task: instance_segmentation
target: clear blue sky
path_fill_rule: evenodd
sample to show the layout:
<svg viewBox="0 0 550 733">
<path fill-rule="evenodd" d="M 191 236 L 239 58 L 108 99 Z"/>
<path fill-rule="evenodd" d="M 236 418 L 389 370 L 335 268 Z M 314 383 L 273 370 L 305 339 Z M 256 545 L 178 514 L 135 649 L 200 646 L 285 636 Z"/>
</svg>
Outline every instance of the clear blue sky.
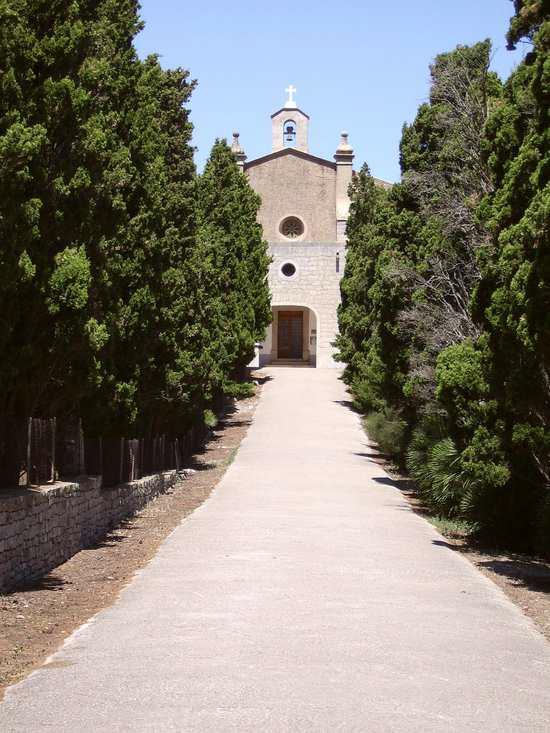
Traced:
<svg viewBox="0 0 550 733">
<path fill-rule="evenodd" d="M 284 88 L 291 83 L 298 89 L 296 99 L 300 108 L 310 115 L 310 152 L 332 160 L 341 130 L 346 129 L 356 153 L 356 169 L 366 160 L 375 176 L 392 181 L 399 179 L 398 146 L 403 122 L 413 120 L 418 105 L 428 97 L 429 65 L 435 55 L 461 44 L 469 44 L 488 37 L 493 40 L 493 67 L 504 79 L 521 59 L 522 47 L 515 52 L 506 51 L 505 35 L 514 5 L 508 0 L 307 0 L 286 0 L 270 3 L 260 0 L 187 0 L 142 0 L 142 16 L 147 26 L 137 39 L 138 54 L 158 53 L 164 67 L 184 66 L 199 83 L 191 101 L 197 164 L 201 169 L 216 136 L 230 139 L 233 129 L 241 132 L 241 142 L 250 160 L 270 151 L 270 114 L 280 108 L 285 100 Z"/>
</svg>

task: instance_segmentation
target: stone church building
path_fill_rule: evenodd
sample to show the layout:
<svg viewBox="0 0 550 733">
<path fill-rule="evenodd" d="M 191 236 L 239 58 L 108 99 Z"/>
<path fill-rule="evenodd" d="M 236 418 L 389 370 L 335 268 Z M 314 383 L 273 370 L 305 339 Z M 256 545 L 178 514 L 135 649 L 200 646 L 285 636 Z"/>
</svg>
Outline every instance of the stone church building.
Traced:
<svg viewBox="0 0 550 733">
<path fill-rule="evenodd" d="M 260 348 L 259 366 L 274 362 L 301 361 L 320 368 L 335 367 L 333 342 L 337 333 L 337 310 L 340 299 L 340 280 L 344 271 L 346 242 L 345 233 L 349 209 L 348 187 L 352 179 L 353 150 L 348 143 L 347 133 L 343 133 L 333 161 L 310 154 L 308 140 L 309 116 L 298 108 L 293 98 L 295 89 L 290 85 L 286 105 L 271 115 L 272 133 L 271 152 L 249 162 L 239 142 L 239 134 L 234 132 L 232 149 L 239 164 L 262 201 L 259 217 L 272 259 L 269 275 L 269 284 L 272 296 L 273 321 Z"/>
</svg>

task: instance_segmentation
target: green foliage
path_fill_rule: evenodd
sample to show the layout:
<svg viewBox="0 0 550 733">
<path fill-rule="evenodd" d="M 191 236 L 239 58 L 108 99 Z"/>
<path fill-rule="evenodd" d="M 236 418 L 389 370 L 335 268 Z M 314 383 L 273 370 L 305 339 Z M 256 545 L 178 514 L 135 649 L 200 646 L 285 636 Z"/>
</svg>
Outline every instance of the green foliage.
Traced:
<svg viewBox="0 0 550 733">
<path fill-rule="evenodd" d="M 254 383 L 246 381 L 238 382 L 233 381 L 226 383 L 224 389 L 224 395 L 238 399 L 245 399 L 255 396 L 256 390 Z"/>
<path fill-rule="evenodd" d="M 458 539 L 463 540 L 475 535 L 477 529 L 476 525 L 466 520 L 455 518 L 450 518 L 444 515 L 439 515 L 435 514 L 428 517 L 429 520 L 443 536 L 453 539 Z"/>
<path fill-rule="evenodd" d="M 393 276 L 395 260 L 409 261 L 410 251 L 414 249 L 417 222 L 415 215 L 403 209 L 402 191 L 397 187 L 388 193 L 375 187 L 366 164 L 352 182 L 350 216 L 348 222 L 348 242 L 345 273 L 341 283 L 342 303 L 339 309 L 340 332 L 336 342 L 339 352 L 338 358 L 347 364 L 345 378 L 352 388 L 356 404 L 363 411 L 382 410 L 388 400 L 397 399 L 402 390 L 406 360 L 403 337 L 397 322 L 397 314 L 407 296 L 401 281 Z"/>
<path fill-rule="evenodd" d="M 19 258 L 18 262 L 18 266 L 20 271 L 19 275 L 23 283 L 24 282 L 29 282 L 33 280 L 36 274 L 36 267 L 32 261 L 27 251 L 23 250 Z"/>
<path fill-rule="evenodd" d="M 407 424 L 395 411 L 388 408 L 382 412 L 372 412 L 366 415 L 364 419 L 364 427 L 370 439 L 376 442 L 384 453 L 398 457 L 402 454 L 406 444 L 406 438 Z"/>
<path fill-rule="evenodd" d="M 218 422 L 218 418 L 212 410 L 208 409 L 203 412 L 203 421 L 206 426 L 211 429 L 215 428 Z"/>
<path fill-rule="evenodd" d="M 427 504 L 440 516 L 466 522 L 495 542 L 550 553 L 550 239 L 548 232 L 550 214 L 548 110 L 550 23 L 544 4 L 535 0 L 517 0 L 508 38 L 512 45 L 524 38 L 532 42 L 532 50 L 503 86 L 489 69 L 490 45 L 487 41 L 438 56 L 431 68 L 432 82 L 429 101 L 420 106 L 415 122 L 404 126 L 401 144 L 402 181 L 387 192 L 377 191 L 365 165 L 350 189 L 352 200 L 348 230 L 349 253 L 342 285 L 339 346 L 341 358 L 347 363 L 345 378 L 360 409 L 369 413 L 370 434 L 394 454 L 403 452 L 403 442 L 390 436 L 396 419 L 403 421 L 398 430 L 407 442 L 407 466 Z"/>
<path fill-rule="evenodd" d="M 446 428 L 443 422 L 435 416 L 425 417 L 413 433 L 406 454 L 406 468 L 416 483 L 423 499 L 432 510 L 447 517 L 455 517 L 461 513 L 462 504 L 466 490 L 465 478 L 461 469 L 460 453 L 452 439 L 445 436 Z"/>
<path fill-rule="evenodd" d="M 87 305 L 91 280 L 91 272 L 90 263 L 83 248 L 69 247 L 54 256 L 55 267 L 49 279 L 49 288 L 50 294 L 47 302 L 50 313 L 57 314 L 62 310 L 73 311 L 83 310 Z"/>
<path fill-rule="evenodd" d="M 412 472 L 413 477 L 418 476 L 419 486 L 428 503 L 448 516 L 456 515 L 459 511 L 462 498 L 465 489 L 464 478 L 460 469 L 460 456 L 452 439 L 446 438 L 431 446 L 425 458 L 425 464 L 420 467 L 414 466 L 409 455 L 409 465 L 417 470 Z"/>
<path fill-rule="evenodd" d="M 507 533 L 511 524 L 529 535 L 520 538 L 537 550 L 550 551 L 550 534 L 543 538 L 537 530 L 541 508 L 547 506 L 550 489 L 550 317 L 550 240 L 548 229 L 550 218 L 550 162 L 548 126 L 548 70 L 550 46 L 550 22 L 541 2 L 515 2 L 516 14 L 512 21 L 508 39 L 514 43 L 525 36 L 533 42 L 532 50 L 506 83 L 503 100 L 488 122 L 486 153 L 495 186 L 480 205 L 481 215 L 491 235 L 491 244 L 480 259 L 482 276 L 473 303 L 476 315 L 482 323 L 491 360 L 488 397 L 498 405 L 492 421 L 486 421 L 486 433 L 477 433 L 471 444 L 483 444 L 480 453 L 504 455 L 513 504 L 508 505 Z M 504 486 L 506 475 L 500 459 L 490 473 L 490 481 Z M 475 468 L 478 464 L 477 455 L 468 458 Z"/>
<path fill-rule="evenodd" d="M 202 421 L 216 398 L 238 380 L 270 318 L 266 246 L 256 219 L 259 203 L 224 142 L 217 142 L 204 174 L 197 180 L 194 167 L 188 104 L 194 85 L 184 69 L 163 70 L 155 56 L 140 61 L 132 42 L 142 26 L 136 0 L 61 2 L 0 2 L 0 264 L 0 455 L 14 423 L 31 415 L 81 415 L 87 435 L 141 435 L 183 430 Z"/>
<path fill-rule="evenodd" d="M 452 420 L 456 433 L 462 435 L 471 430 L 490 412 L 494 410 L 495 404 L 487 400 L 489 388 L 487 380 L 487 352 L 467 339 L 460 343 L 452 345 L 441 351 L 437 358 L 435 373 L 436 385 L 435 396 L 439 403 L 445 407 Z"/>
<path fill-rule="evenodd" d="M 521 39 L 526 37 L 532 40 L 534 35 L 540 26 L 544 19 L 548 20 L 548 9 L 545 0 L 513 0 L 515 15 L 511 18 L 509 30 L 507 34 L 508 47 L 511 51 Z"/>
<path fill-rule="evenodd" d="M 197 312 L 201 312 L 202 361 L 203 367 L 218 380 L 219 387 L 229 394 L 233 377 L 240 375 L 253 356 L 255 343 L 263 338 L 265 330 L 271 319 L 270 298 L 267 283 L 269 260 L 267 249 L 257 217 L 260 200 L 237 165 L 232 153 L 225 140 L 216 140 L 204 171 L 197 181 L 197 197 L 198 245 L 194 253 L 193 266 L 194 280 L 213 291 L 213 297 L 205 303 L 197 303 Z"/>
</svg>

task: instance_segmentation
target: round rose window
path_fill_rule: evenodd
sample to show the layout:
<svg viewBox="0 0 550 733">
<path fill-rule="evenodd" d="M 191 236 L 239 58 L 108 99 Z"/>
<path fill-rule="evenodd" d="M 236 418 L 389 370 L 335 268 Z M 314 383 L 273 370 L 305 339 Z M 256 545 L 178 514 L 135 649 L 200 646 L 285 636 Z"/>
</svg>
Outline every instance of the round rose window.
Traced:
<svg viewBox="0 0 550 733">
<path fill-rule="evenodd" d="M 300 236 L 304 233 L 304 226 L 302 221 L 296 217 L 286 217 L 281 224 L 280 230 L 282 234 L 286 237 L 290 239 L 296 238 Z"/>
</svg>

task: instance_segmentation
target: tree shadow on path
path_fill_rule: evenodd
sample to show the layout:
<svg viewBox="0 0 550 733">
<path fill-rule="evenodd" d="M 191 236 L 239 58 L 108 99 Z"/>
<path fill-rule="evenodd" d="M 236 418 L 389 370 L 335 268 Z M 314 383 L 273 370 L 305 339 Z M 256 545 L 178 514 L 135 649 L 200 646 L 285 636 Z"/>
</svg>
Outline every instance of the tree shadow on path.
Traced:
<svg viewBox="0 0 550 733">
<path fill-rule="evenodd" d="M 532 559 L 512 557 L 500 558 L 479 562 L 479 565 L 486 568 L 499 575 L 504 576 L 512 580 L 518 585 L 522 585 L 534 591 L 547 594 L 550 593 L 550 568 L 543 563 Z"/>
</svg>

